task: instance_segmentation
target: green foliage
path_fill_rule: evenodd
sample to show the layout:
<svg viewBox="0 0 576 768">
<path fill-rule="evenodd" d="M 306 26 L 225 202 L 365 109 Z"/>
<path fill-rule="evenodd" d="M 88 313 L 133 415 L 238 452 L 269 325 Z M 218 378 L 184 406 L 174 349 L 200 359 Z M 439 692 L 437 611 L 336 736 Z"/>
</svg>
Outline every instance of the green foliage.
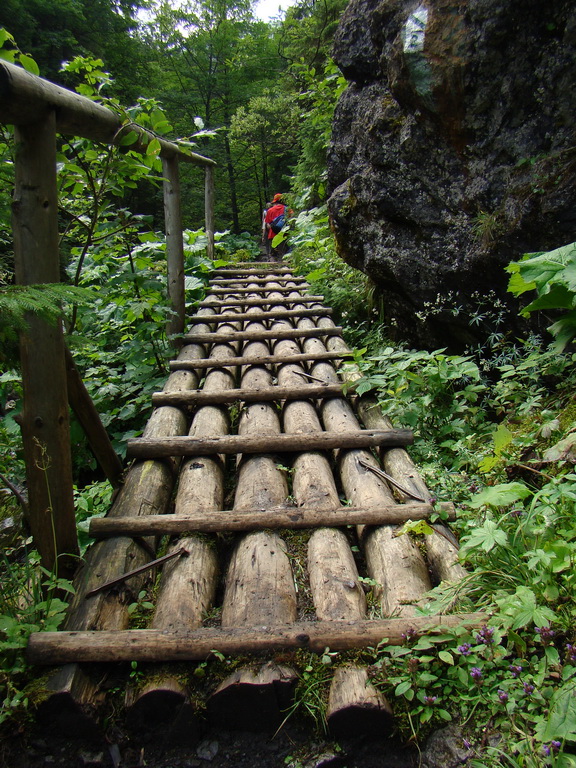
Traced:
<svg viewBox="0 0 576 768">
<path fill-rule="evenodd" d="M 368 660 L 372 662 L 369 668 L 374 683 L 389 697 L 394 697 L 396 718 L 404 737 L 418 737 L 451 721 L 460 722 L 463 732 L 462 748 L 470 764 L 478 766 L 503 765 L 501 755 L 515 756 L 513 765 L 536 767 L 550 765 L 548 756 L 558 754 L 565 744 L 576 741 L 576 709 L 574 699 L 576 666 L 572 646 L 545 623 L 536 630 L 530 628 L 521 634 L 504 631 L 496 619 L 474 631 L 462 627 L 436 635 L 428 634 L 418 639 L 409 631 L 402 646 L 387 646 L 384 640 Z"/>
<path fill-rule="evenodd" d="M 60 283 L 25 286 L 0 286 L 0 363 L 5 364 L 14 362 L 11 353 L 18 338 L 18 334 L 29 326 L 25 316 L 29 313 L 41 316 L 53 325 L 62 318 L 65 304 L 87 305 L 94 299 L 94 295 L 88 290 Z"/>
<path fill-rule="evenodd" d="M 290 262 L 297 273 L 305 276 L 312 286 L 312 291 L 323 294 L 327 304 L 334 308 L 340 321 L 352 329 L 363 321 L 376 315 L 376 311 L 372 304 L 372 291 L 366 278 L 357 271 L 345 264 L 336 253 L 334 239 L 330 230 L 326 205 L 303 212 L 290 221 L 290 229 L 289 242 L 291 247 Z M 357 334 L 361 338 L 363 329 Z M 355 340 L 352 334 L 351 341 Z"/>
<path fill-rule="evenodd" d="M 517 297 L 528 291 L 536 290 L 537 297 L 523 309 L 522 314 L 528 317 L 533 311 L 569 310 L 547 329 L 555 338 L 554 350 L 563 351 L 566 346 L 576 335 L 576 243 L 572 243 L 549 252 L 530 254 L 526 254 L 520 262 L 512 262 L 506 269 L 511 275 L 508 289 Z"/>
<path fill-rule="evenodd" d="M 99 481 L 88 484 L 81 489 L 74 488 L 74 500 L 79 546 L 81 555 L 83 555 L 87 547 L 93 541 L 88 534 L 89 526 L 92 519 L 104 516 L 109 511 L 113 494 L 113 489 L 108 481 Z"/>
<path fill-rule="evenodd" d="M 71 582 L 56 577 L 40 565 L 38 553 L 27 549 L 31 542 L 27 540 L 19 550 L 6 550 L 0 554 L 0 576 L 2 583 L 0 600 L 0 726 L 18 717 L 25 716 L 28 705 L 28 696 L 25 690 L 28 668 L 24 653 L 31 632 L 56 631 L 64 621 L 67 605 L 62 598 L 65 593 L 74 594 L 74 588 Z"/>
<path fill-rule="evenodd" d="M 292 70 L 300 85 L 299 101 L 301 106 L 301 113 L 299 121 L 299 144 L 300 150 L 291 186 L 299 199 L 299 205 L 308 209 L 324 202 L 327 196 L 327 176 L 326 165 L 328 148 L 331 135 L 333 115 L 337 102 L 348 83 L 334 63 L 330 59 L 321 70 L 301 64 L 293 64 Z"/>
</svg>

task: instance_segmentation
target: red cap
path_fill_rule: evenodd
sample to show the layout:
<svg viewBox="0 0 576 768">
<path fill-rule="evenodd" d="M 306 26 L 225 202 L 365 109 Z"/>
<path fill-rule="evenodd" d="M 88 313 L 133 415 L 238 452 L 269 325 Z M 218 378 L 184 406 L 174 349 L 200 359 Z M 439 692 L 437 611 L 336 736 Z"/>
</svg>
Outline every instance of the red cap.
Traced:
<svg viewBox="0 0 576 768">
<path fill-rule="evenodd" d="M 281 200 L 282 198 L 282 194 L 275 194 L 273 198 L 273 202 L 277 202 Z"/>
</svg>

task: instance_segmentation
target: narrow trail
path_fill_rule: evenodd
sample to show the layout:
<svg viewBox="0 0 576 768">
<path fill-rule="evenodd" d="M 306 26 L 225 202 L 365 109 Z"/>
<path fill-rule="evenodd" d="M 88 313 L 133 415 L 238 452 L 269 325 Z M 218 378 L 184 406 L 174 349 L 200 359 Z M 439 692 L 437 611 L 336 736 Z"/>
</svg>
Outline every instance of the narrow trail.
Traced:
<svg viewBox="0 0 576 768">
<path fill-rule="evenodd" d="M 133 460 L 107 518 L 92 521 L 91 534 L 99 540 L 88 550 L 64 632 L 33 634 L 27 651 L 30 662 L 50 666 L 46 695 L 38 711 L 38 721 L 64 736 L 89 737 L 100 734 L 111 711 L 137 733 L 159 734 L 163 744 L 200 743 L 210 728 L 274 733 L 289 713 L 306 654 L 346 652 L 377 645 L 382 636 L 397 644 L 409 628 L 421 633 L 478 620 L 478 615 L 418 617 L 415 609 L 423 594 L 442 580 L 459 580 L 465 573 L 457 561 L 457 547 L 445 526 L 436 526 L 421 548 L 407 535 L 394 535 L 402 521 L 428 518 L 433 510 L 428 491 L 405 448 L 413 438 L 408 430 L 395 430 L 373 399 L 354 395 L 354 382 L 360 375 L 349 362 L 352 355 L 321 296 L 309 295 L 307 283 L 284 266 L 257 264 L 217 270 L 198 313 L 189 318 L 190 327 L 163 391 L 153 396 L 154 409 L 142 438 L 129 441 L 128 454 Z M 385 738 L 393 731 L 394 707 L 370 682 L 368 670 L 349 653 L 344 664 L 336 657 L 330 668 L 326 718 L 330 736 L 347 739 L 367 735 Z M 155 606 L 151 616 L 141 609 L 142 589 Z"/>
</svg>

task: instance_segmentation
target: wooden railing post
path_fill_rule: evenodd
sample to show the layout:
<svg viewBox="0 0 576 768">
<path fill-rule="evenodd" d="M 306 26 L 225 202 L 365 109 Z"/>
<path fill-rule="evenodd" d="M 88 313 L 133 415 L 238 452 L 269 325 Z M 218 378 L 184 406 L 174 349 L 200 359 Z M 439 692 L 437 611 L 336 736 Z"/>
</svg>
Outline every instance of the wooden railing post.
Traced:
<svg viewBox="0 0 576 768">
<path fill-rule="evenodd" d="M 52 324 L 30 312 L 27 319 L 28 328 L 21 338 L 21 355 L 24 401 L 21 421 L 29 496 L 30 523 L 35 544 L 40 554 L 43 566 L 63 576 L 71 576 L 77 564 L 78 548 L 74 510 L 69 421 L 63 330 L 60 323 Z M 13 220 L 16 282 L 23 285 L 59 282 L 58 213 L 56 175 L 56 137 L 55 114 L 53 110 L 43 110 L 36 122 L 15 128 L 16 150 L 16 173 L 13 206 Z"/>
<path fill-rule="evenodd" d="M 175 314 L 169 319 L 166 329 L 168 335 L 182 334 L 184 330 L 185 313 L 184 253 L 183 246 L 181 209 L 180 200 L 179 163 L 177 156 L 162 157 L 165 220 L 168 294 L 170 305 Z"/>
<path fill-rule="evenodd" d="M 214 243 L 214 199 L 215 195 L 214 188 L 214 174 L 212 165 L 205 165 L 205 224 L 207 239 L 208 237 L 207 254 L 208 258 L 213 260 L 215 252 Z"/>
</svg>

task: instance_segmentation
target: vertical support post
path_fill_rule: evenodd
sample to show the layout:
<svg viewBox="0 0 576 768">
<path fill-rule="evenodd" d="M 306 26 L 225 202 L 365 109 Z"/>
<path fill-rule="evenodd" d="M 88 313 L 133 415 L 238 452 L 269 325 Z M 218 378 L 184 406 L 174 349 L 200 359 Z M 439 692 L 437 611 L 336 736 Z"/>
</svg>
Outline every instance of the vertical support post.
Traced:
<svg viewBox="0 0 576 768">
<path fill-rule="evenodd" d="M 175 313 L 168 322 L 166 330 L 168 335 L 180 334 L 184 332 L 185 316 L 185 298 L 184 259 L 180 197 L 179 169 L 177 156 L 162 157 L 164 183 L 163 181 L 167 261 L 168 295 L 171 308 Z M 174 345 L 179 347 L 179 342 L 175 341 Z"/>
<path fill-rule="evenodd" d="M 215 195 L 214 188 L 214 174 L 212 165 L 206 165 L 205 170 L 205 224 L 207 239 L 208 237 L 207 254 L 208 258 L 213 260 L 215 255 L 214 240 L 214 199 Z"/>
<path fill-rule="evenodd" d="M 42 565 L 60 576 L 71 576 L 75 569 L 78 549 L 74 508 L 68 401 L 67 394 L 64 339 L 61 323 L 52 324 L 31 313 L 27 318 L 28 328 L 21 336 L 20 346 L 23 382 L 24 404 L 21 422 L 29 497 L 30 523 L 35 545 L 40 553 Z M 15 128 L 16 148 L 16 173 L 13 206 L 13 221 L 16 283 L 23 285 L 59 282 L 60 273 L 57 211 L 56 148 L 55 112 L 51 109 L 35 123 Z"/>
</svg>

